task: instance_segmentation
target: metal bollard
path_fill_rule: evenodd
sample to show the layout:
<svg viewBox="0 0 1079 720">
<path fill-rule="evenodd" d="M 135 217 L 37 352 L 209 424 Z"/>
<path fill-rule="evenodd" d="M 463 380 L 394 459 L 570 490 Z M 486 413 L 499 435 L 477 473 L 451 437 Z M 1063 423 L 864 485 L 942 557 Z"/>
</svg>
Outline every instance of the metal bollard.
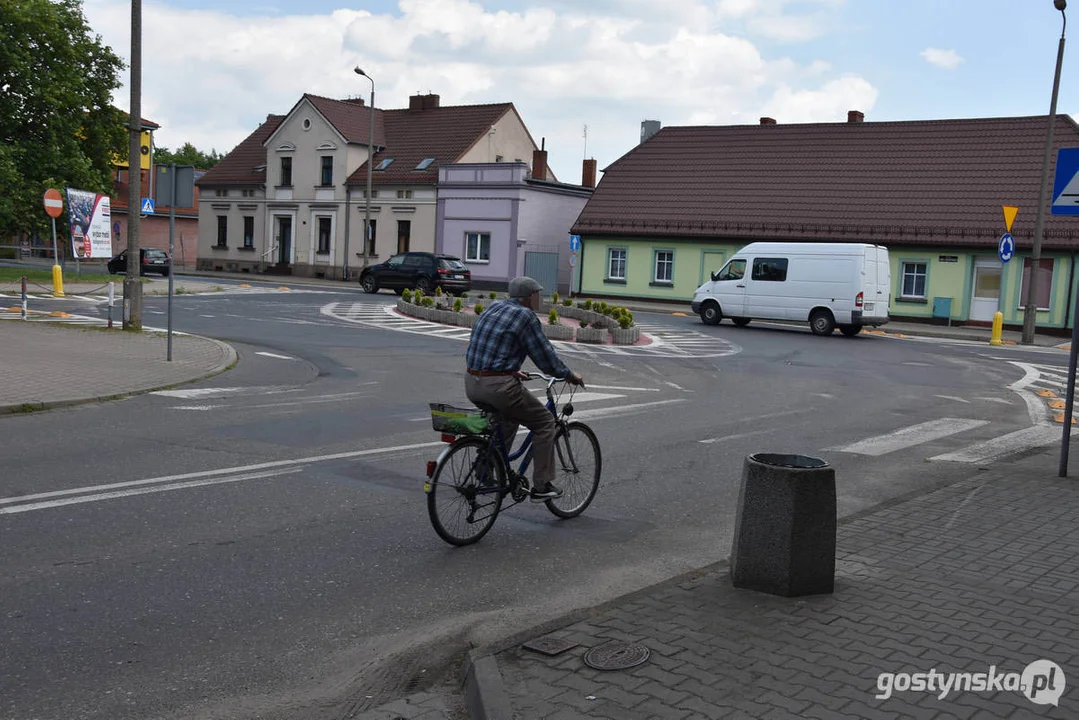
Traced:
<svg viewBox="0 0 1079 720">
<path fill-rule="evenodd" d="M 28 319 L 28 310 L 27 305 L 28 301 L 27 290 L 27 279 L 24 275 L 21 279 L 21 316 L 24 321 Z"/>
<path fill-rule="evenodd" d="M 107 327 L 110 329 L 113 328 L 112 310 L 114 301 L 114 283 L 110 281 L 108 284 L 108 323 Z"/>
<path fill-rule="evenodd" d="M 993 317 L 990 345 L 993 346 L 998 346 L 1002 345 L 1002 336 L 1003 316 L 1002 312 L 997 311 Z"/>
</svg>

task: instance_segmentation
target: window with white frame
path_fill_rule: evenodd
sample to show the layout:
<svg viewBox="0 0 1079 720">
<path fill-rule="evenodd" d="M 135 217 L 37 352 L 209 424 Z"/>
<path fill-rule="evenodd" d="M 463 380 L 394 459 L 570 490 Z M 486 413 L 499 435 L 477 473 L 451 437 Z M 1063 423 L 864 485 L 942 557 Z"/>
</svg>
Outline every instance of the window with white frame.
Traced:
<svg viewBox="0 0 1079 720">
<path fill-rule="evenodd" d="M 673 264 L 674 252 L 666 250 L 655 251 L 654 272 L 653 282 L 667 284 L 673 283 Z"/>
<path fill-rule="evenodd" d="M 902 283 L 900 297 L 922 299 L 926 298 L 927 270 L 927 263 L 923 262 L 902 262 Z"/>
<path fill-rule="evenodd" d="M 471 262 L 489 262 L 490 258 L 490 237 L 489 233 L 466 233 L 466 261 Z"/>
<path fill-rule="evenodd" d="M 1049 310 L 1052 294 L 1052 286 L 1054 263 L 1053 259 L 1039 258 L 1037 295 L 1035 302 L 1036 308 L 1040 310 Z M 1021 306 L 1024 307 L 1028 303 L 1030 274 L 1032 265 L 1032 258 L 1024 258 L 1021 295 Z"/>
<path fill-rule="evenodd" d="M 608 248 L 608 280 L 615 280 L 624 281 L 626 278 L 626 260 L 627 252 L 625 248 Z"/>
<path fill-rule="evenodd" d="M 243 248 L 253 248 L 254 234 L 254 216 L 243 216 L 244 225 Z"/>
<path fill-rule="evenodd" d="M 330 251 L 332 232 L 332 220 L 330 217 L 320 216 L 318 220 L 317 254 L 328 255 Z"/>
</svg>

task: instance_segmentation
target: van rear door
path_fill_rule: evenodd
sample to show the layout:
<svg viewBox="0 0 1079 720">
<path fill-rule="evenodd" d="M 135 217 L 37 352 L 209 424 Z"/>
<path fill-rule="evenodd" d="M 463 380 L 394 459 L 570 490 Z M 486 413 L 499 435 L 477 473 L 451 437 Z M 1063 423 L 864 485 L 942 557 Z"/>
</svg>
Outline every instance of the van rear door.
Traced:
<svg viewBox="0 0 1079 720">
<path fill-rule="evenodd" d="M 888 266 L 888 254 L 885 248 L 877 246 L 867 246 L 865 250 L 864 271 L 862 276 L 864 280 L 862 291 L 863 295 L 863 319 L 868 325 L 874 321 L 888 318 L 890 285 L 890 270 Z"/>
</svg>

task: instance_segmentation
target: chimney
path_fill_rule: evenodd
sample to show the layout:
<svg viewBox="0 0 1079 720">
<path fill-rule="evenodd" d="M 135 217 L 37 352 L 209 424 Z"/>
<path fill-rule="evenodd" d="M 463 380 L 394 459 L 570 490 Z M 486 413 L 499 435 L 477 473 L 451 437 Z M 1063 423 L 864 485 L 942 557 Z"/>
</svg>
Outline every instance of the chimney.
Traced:
<svg viewBox="0 0 1079 720">
<path fill-rule="evenodd" d="M 773 118 L 769 117 L 760 117 L 760 125 L 764 126 L 765 125 L 776 125 L 777 121 Z"/>
<path fill-rule="evenodd" d="M 410 96 L 409 101 L 409 112 L 418 112 L 424 110 L 424 97 L 418 94 Z"/>
<path fill-rule="evenodd" d="M 585 159 L 583 163 L 582 182 L 582 186 L 591 188 L 595 187 L 596 183 L 597 161 L 594 159 Z"/>
<path fill-rule="evenodd" d="M 854 110 L 848 111 L 847 120 L 848 123 L 860 123 L 864 122 L 864 113 L 860 111 Z"/>
<path fill-rule="evenodd" d="M 661 125 L 660 121 L 651 120 L 647 120 L 641 122 L 641 138 L 640 143 L 644 142 L 660 131 Z"/>
<path fill-rule="evenodd" d="M 429 94 L 423 97 L 423 109 L 425 110 L 436 109 L 440 107 L 440 96 L 437 94 Z"/>
<path fill-rule="evenodd" d="M 541 149 L 533 151 L 533 164 L 531 178 L 539 180 L 545 180 L 547 175 L 547 153 L 545 150 L 545 138 L 541 138 Z"/>
</svg>

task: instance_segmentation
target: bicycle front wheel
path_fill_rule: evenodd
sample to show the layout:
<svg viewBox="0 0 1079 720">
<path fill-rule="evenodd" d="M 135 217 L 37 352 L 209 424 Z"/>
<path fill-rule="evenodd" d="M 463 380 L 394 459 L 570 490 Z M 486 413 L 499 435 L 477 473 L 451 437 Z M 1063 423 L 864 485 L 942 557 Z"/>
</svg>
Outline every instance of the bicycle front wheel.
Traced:
<svg viewBox="0 0 1079 720">
<path fill-rule="evenodd" d="M 581 422 L 571 422 L 559 429 L 555 439 L 557 471 L 555 485 L 564 491 L 562 496 L 548 500 L 546 506 L 555 515 L 562 518 L 576 517 L 587 508 L 594 498 L 599 485 L 602 463 L 599 443 L 591 428 Z"/>
<path fill-rule="evenodd" d="M 488 452 L 488 442 L 479 438 L 465 438 L 455 442 L 436 471 L 427 488 L 427 501 L 430 520 L 437 534 L 446 542 L 458 546 L 474 543 L 483 537 L 493 524 L 500 510 L 505 484 L 504 466 L 496 454 Z"/>
</svg>

